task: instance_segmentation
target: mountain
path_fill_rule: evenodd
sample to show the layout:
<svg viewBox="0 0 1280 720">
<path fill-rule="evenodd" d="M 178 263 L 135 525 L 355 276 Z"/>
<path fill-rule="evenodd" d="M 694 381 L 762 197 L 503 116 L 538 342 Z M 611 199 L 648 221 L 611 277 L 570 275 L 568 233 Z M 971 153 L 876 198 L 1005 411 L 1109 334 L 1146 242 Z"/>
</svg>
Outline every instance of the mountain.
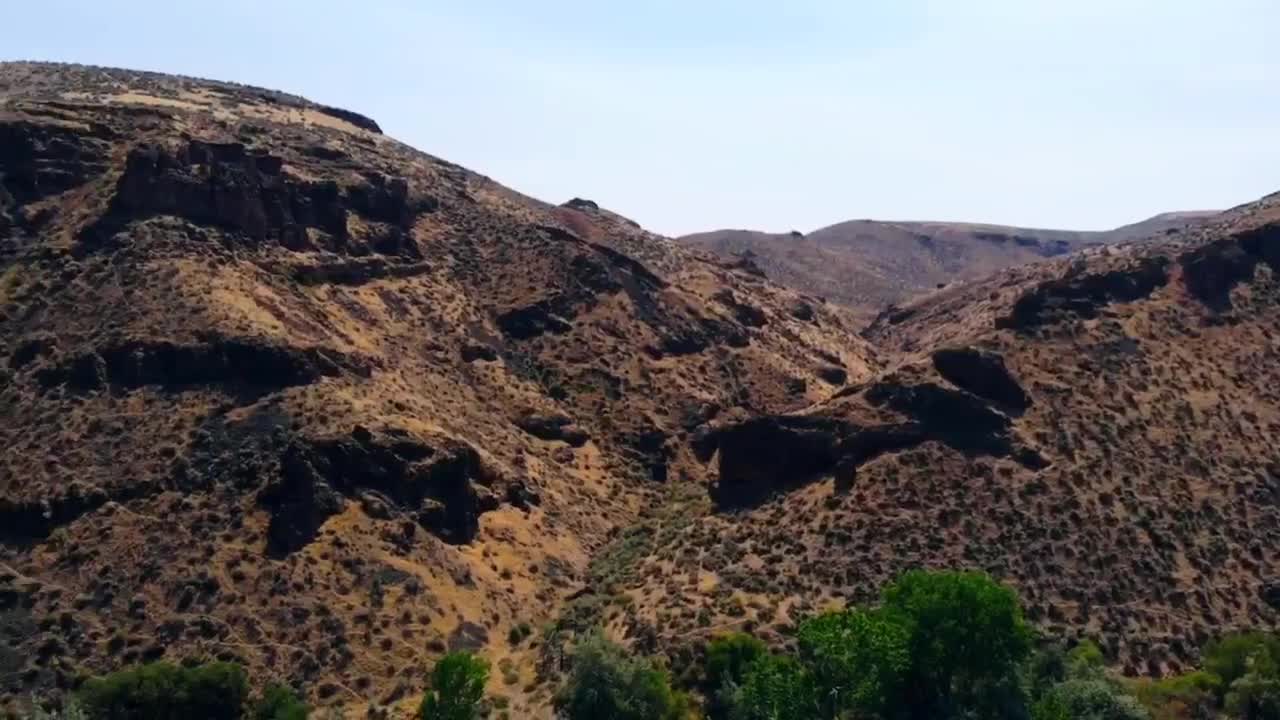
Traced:
<svg viewBox="0 0 1280 720">
<path fill-rule="evenodd" d="M 808 233 L 772 234 L 743 230 L 723 230 L 680 237 L 679 242 L 727 258 L 747 256 L 777 283 L 848 306 L 867 318 L 889 305 L 896 304 L 946 283 L 979 278 L 1001 269 L 1068 254 L 1089 247 L 1177 232 L 1213 217 L 1214 212 L 1168 213 L 1109 231 L 1089 232 L 1035 229 L 968 223 L 848 221 Z"/>
<path fill-rule="evenodd" d="M 845 380 L 868 378 L 880 365 L 848 314 L 690 252 L 586 201 L 549 206 L 381 135 L 372 119 L 272 91 L 154 74 L 63 65 L 0 65 L 0 546 L 0 680 L 6 697 L 73 685 L 82 674 L 155 658 L 234 658 L 259 678 L 306 683 L 320 704 L 417 702 L 426 666 L 446 648 L 473 648 L 518 666 L 513 713 L 544 705 L 552 686 L 536 683 L 532 650 L 507 642 L 513 627 L 551 620 L 565 597 L 581 589 L 592 554 L 674 480 L 699 468 L 686 439 L 707 420 L 797 409 L 831 395 Z"/>
<path fill-rule="evenodd" d="M 780 641 L 795 617 L 832 603 L 867 602 L 880 583 L 907 568 L 977 567 L 1018 586 L 1031 619 L 1053 634 L 1097 640 L 1110 660 L 1129 675 L 1159 675 L 1184 669 L 1209 637 L 1225 628 L 1271 627 L 1280 615 L 1280 562 L 1267 549 L 1280 539 L 1280 383 L 1280 198 L 1279 194 L 1225 213 L 1207 225 L 1160 240 L 1098 247 L 1075 256 L 1009 269 L 978 281 L 949 287 L 881 314 L 863 334 L 888 359 L 885 370 L 801 411 L 717 424 L 705 434 L 713 511 L 649 549 L 630 589 L 640 616 L 658 618 L 659 646 L 679 657 L 709 608 L 712 627 L 746 627 Z"/>
<path fill-rule="evenodd" d="M 1280 197 L 1271 197 L 1156 241 L 1103 246 L 950 286 L 882 313 L 865 328 L 856 313 L 773 283 L 747 258 L 720 259 L 651 233 L 586 199 L 548 205 L 384 136 L 373 119 L 283 93 L 189 78 L 70 65 L 0 64 L 0 637 L 0 697 L 66 692 L 88 675 L 147 660 L 236 660 L 259 686 L 275 679 L 306 687 L 311 702 L 359 714 L 374 707 L 415 708 L 430 663 L 448 649 L 474 649 L 495 665 L 488 693 L 505 698 L 510 717 L 546 717 L 572 642 L 593 627 L 665 660 L 683 678 L 711 634 L 742 627 L 784 645 L 796 620 L 815 608 L 865 599 L 889 576 L 907 567 L 983 568 L 1018 588 L 1035 623 L 1068 637 L 1096 636 L 1112 662 L 1131 673 L 1168 671 L 1195 660 L 1201 639 L 1234 627 L 1276 624 L 1280 574 L 1272 548 L 1280 537 L 1280 377 Z"/>
</svg>

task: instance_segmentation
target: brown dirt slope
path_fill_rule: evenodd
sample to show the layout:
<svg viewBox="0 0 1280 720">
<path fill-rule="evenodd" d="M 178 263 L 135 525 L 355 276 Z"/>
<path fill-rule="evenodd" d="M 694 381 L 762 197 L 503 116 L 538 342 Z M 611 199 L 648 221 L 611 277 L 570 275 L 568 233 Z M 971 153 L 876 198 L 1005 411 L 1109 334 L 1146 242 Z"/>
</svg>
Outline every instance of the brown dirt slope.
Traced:
<svg viewBox="0 0 1280 720">
<path fill-rule="evenodd" d="M 1009 270 L 980 281 L 948 288 L 879 316 L 864 334 L 892 359 L 884 372 L 801 411 L 717 425 L 702 443 L 712 487 L 704 518 L 682 525 L 637 561 L 630 625 L 645 627 L 674 658 L 687 657 L 696 640 L 725 627 L 747 627 L 779 639 L 798 615 L 828 604 L 865 601 L 891 575 L 911 567 L 983 568 L 1019 587 L 1034 622 L 1062 637 L 1093 637 L 1127 673 L 1166 673 L 1187 665 L 1207 639 L 1230 628 L 1273 627 L 1280 617 L 1280 443 L 1280 194 L 1229 212 L 1209 226 L 1162 241 L 1103 247 L 1079 256 Z"/>
<path fill-rule="evenodd" d="M 724 230 L 681 237 L 679 241 L 729 259 L 747 255 L 775 282 L 849 306 L 867 318 L 891 304 L 900 303 L 945 283 L 979 278 L 1001 269 L 1057 257 L 1089 247 L 1175 233 L 1211 218 L 1216 212 L 1168 213 L 1106 232 L 1078 232 L 963 223 L 848 221 L 807 233 L 772 234 L 743 230 Z"/>
<path fill-rule="evenodd" d="M 545 714 L 550 685 L 537 681 L 530 642 L 510 644 L 507 633 L 523 621 L 539 628 L 584 583 L 592 554 L 674 483 L 703 478 L 688 438 L 709 421 L 785 412 L 828 398 L 847 381 L 868 379 L 880 366 L 849 314 L 770 284 L 745 268 L 708 261 L 583 200 L 553 208 L 385 137 L 368 118 L 271 91 L 153 74 L 62 65 L 0 64 L 0 513 L 0 697 L 66 689 L 84 675 L 151 658 L 233 659 L 247 664 L 257 683 L 273 678 L 304 684 L 321 705 L 412 704 L 430 660 L 449 648 L 476 648 L 504 667 L 491 690 L 511 698 L 513 717 Z"/>
</svg>

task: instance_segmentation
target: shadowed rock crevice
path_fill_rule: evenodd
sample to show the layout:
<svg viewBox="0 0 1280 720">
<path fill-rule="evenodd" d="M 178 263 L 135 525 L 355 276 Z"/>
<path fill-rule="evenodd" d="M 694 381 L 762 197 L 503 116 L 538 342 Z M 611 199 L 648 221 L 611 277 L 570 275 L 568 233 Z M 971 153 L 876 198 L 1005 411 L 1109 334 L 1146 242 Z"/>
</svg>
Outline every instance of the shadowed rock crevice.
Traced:
<svg viewBox="0 0 1280 720">
<path fill-rule="evenodd" d="M 72 483 L 60 494 L 37 500 L 0 497 L 0 543 L 19 544 L 35 541 L 45 538 L 54 530 L 100 508 L 109 502 L 126 502 L 146 497 L 161 491 L 163 487 L 156 483 L 141 482 L 109 492 L 97 486 Z"/>
<path fill-rule="evenodd" d="M 1030 407 L 1031 399 L 1009 371 L 1000 355 L 972 348 L 953 348 L 936 351 L 932 356 L 933 365 L 942 377 L 959 388 L 999 405 L 1012 412 L 1021 413 Z"/>
<path fill-rule="evenodd" d="M 114 388 L 130 389 L 149 387 L 175 392 L 213 385 L 237 395 L 256 396 L 288 387 L 310 384 L 345 372 L 368 377 L 372 367 L 368 361 L 324 348 L 289 348 L 251 339 L 214 339 L 204 343 L 186 344 L 158 341 L 133 341 L 107 346 L 71 357 L 36 371 L 36 381 L 47 390 L 62 385 L 75 393 Z"/>
<path fill-rule="evenodd" d="M 1168 259 L 1163 257 L 1143 258 L 1130 268 L 1106 272 L 1073 275 L 1039 284 L 1017 300 L 1008 316 L 997 320 L 996 327 L 1020 330 L 1028 330 L 1071 317 L 1088 319 L 1095 318 L 1105 306 L 1114 303 L 1129 303 L 1145 298 L 1169 282 Z"/>
</svg>

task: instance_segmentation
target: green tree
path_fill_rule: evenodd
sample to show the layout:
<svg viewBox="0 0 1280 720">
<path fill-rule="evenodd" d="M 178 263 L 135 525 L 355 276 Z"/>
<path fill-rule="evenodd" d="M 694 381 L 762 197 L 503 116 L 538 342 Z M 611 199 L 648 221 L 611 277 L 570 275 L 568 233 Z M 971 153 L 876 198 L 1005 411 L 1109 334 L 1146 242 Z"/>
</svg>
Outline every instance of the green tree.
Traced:
<svg viewBox="0 0 1280 720">
<path fill-rule="evenodd" d="M 794 658 L 768 655 L 757 659 L 748 668 L 742 684 L 733 697 L 730 717 L 734 720 L 813 720 L 819 716 L 818 690 L 809 671 Z"/>
<path fill-rule="evenodd" d="M 1245 661 L 1245 672 L 1231 683 L 1225 697 L 1225 708 L 1232 716 L 1246 720 L 1280 720 L 1280 664 L 1270 648 L 1265 644 L 1255 648 Z"/>
<path fill-rule="evenodd" d="M 765 644 L 757 638 L 745 633 L 731 633 L 713 639 L 708 643 L 706 653 L 704 692 L 707 698 L 707 709 L 710 717 L 720 719 L 727 717 L 735 695 L 745 679 L 746 673 L 752 663 L 768 654 Z"/>
<path fill-rule="evenodd" d="M 286 685 L 276 683 L 272 683 L 263 690 L 262 694 L 254 704 L 249 714 L 251 720 L 306 720 L 310 712 L 309 708 L 298 696 L 293 689 Z"/>
<path fill-rule="evenodd" d="M 690 711 L 688 699 L 672 691 L 667 675 L 646 660 L 630 656 L 624 649 L 594 633 L 578 644 L 571 654 L 572 669 L 566 684 L 554 699 L 556 710 L 570 720 L 681 720 Z"/>
<path fill-rule="evenodd" d="M 1221 693 L 1225 694 L 1234 682 L 1249 672 L 1250 658 L 1264 653 L 1272 658 L 1280 658 L 1280 638 L 1272 634 L 1260 632 L 1247 632 L 1228 635 L 1206 645 L 1202 655 L 1202 669 L 1221 678 Z"/>
<path fill-rule="evenodd" d="M 1064 681 L 1067 677 L 1068 655 L 1064 646 L 1056 642 L 1051 642 L 1037 650 L 1026 663 L 1024 675 L 1024 684 L 1028 696 L 1032 702 L 1036 702 L 1047 695 L 1054 686 Z"/>
<path fill-rule="evenodd" d="M 886 715 L 898 704 L 911 663 L 908 646 L 911 640 L 909 626 L 894 614 L 884 611 L 847 610 L 826 613 L 801 623 L 798 635 L 802 660 L 811 673 L 822 718 L 835 718 L 848 711 Z"/>
<path fill-rule="evenodd" d="M 248 692 L 248 685 L 244 670 L 236 664 L 218 662 L 189 668 L 158 662 L 126 669 L 87 681 L 78 694 L 79 701 L 95 720 L 190 720 L 197 718 L 212 720 L 235 720 L 241 717 Z"/>
<path fill-rule="evenodd" d="M 430 686 L 421 703 L 419 714 L 422 720 L 474 720 L 480 716 L 480 710 L 489 673 L 489 665 L 485 660 L 466 652 L 452 652 L 447 654 L 436 663 L 430 676 Z"/>
<path fill-rule="evenodd" d="M 906 573 L 884 590 L 881 610 L 907 627 L 910 662 L 902 704 L 912 718 L 953 717 L 964 708 L 982 715 L 992 715 L 995 706 L 1006 704 L 1010 689 L 1016 686 L 1017 669 L 1030 652 L 1032 634 L 1023 617 L 1015 591 L 978 572 L 936 572 L 914 571 Z"/>
<path fill-rule="evenodd" d="M 713 639 L 707 644 L 706 659 L 706 674 L 707 684 L 712 687 L 720 687 L 726 680 L 740 685 L 744 678 L 748 667 L 756 660 L 768 654 L 767 648 L 763 641 L 749 634 L 739 632 L 723 635 Z"/>
</svg>

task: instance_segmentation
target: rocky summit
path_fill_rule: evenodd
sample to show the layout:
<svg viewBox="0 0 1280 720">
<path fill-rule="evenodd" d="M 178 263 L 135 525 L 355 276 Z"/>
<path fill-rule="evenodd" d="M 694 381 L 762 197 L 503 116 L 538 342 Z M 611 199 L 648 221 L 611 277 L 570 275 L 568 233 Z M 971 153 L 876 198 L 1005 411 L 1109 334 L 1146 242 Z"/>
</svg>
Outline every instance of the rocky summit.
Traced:
<svg viewBox="0 0 1280 720">
<path fill-rule="evenodd" d="M 452 649 L 478 650 L 503 670 L 489 681 L 516 717 L 547 717 L 567 641 L 593 626 L 680 669 L 710 634 L 737 627 L 786 644 L 786 629 L 810 610 L 866 599 L 893 574 L 912 567 L 983 569 L 1018 588 L 1035 624 L 1068 637 L 1103 637 L 1105 655 L 1128 673 L 1170 673 L 1194 661 L 1204 639 L 1236 627 L 1274 626 L 1280 601 L 1280 445 L 1280 196 L 1237 208 L 1191 229 L 1019 266 L 897 303 L 864 325 L 856 311 L 773 283 L 750 258 L 712 256 L 656 235 L 586 199 L 550 206 L 384 136 L 374 120 L 272 90 L 82 65 L 0 64 L 0 646 L 0 697 L 74 688 L 85 676 L 148 660 L 236 660 L 259 682 L 279 679 L 305 687 L 315 705 L 415 707 L 431 660 Z"/>
</svg>

